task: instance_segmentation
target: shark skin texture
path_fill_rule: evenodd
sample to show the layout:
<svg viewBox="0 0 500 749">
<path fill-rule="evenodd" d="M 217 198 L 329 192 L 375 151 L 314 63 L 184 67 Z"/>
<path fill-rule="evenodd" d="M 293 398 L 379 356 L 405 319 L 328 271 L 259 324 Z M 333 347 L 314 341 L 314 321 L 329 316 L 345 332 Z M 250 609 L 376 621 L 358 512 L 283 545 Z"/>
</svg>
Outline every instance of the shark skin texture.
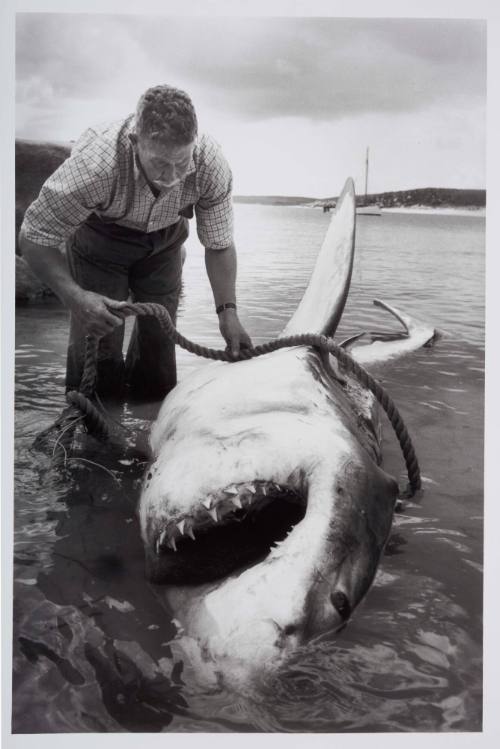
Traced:
<svg viewBox="0 0 500 749">
<path fill-rule="evenodd" d="M 163 588 L 180 629 L 177 643 L 204 682 L 242 687 L 276 672 L 305 643 L 319 635 L 342 628 L 371 585 L 390 531 L 399 486 L 381 467 L 378 410 L 375 398 L 331 357 L 307 345 L 287 348 L 246 361 L 209 363 L 193 372 L 166 397 L 149 437 L 154 458 L 145 476 L 139 507 L 148 578 Z M 343 313 L 352 273 L 355 232 L 355 198 L 352 180 L 348 180 L 340 197 L 302 302 L 281 335 L 309 332 L 333 335 Z M 435 329 L 415 321 L 381 302 L 375 302 L 399 319 L 405 330 L 400 334 L 363 334 L 343 343 L 354 359 L 367 366 L 406 354 L 433 340 Z"/>
</svg>

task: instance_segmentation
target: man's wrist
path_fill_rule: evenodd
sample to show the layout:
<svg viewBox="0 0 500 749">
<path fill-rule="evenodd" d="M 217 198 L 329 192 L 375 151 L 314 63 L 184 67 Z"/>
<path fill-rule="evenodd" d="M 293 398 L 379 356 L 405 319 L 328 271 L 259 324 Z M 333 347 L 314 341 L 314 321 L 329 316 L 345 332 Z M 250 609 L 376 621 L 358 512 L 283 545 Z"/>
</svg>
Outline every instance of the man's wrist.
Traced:
<svg viewBox="0 0 500 749">
<path fill-rule="evenodd" d="M 216 307 L 216 312 L 218 315 L 229 310 L 233 310 L 231 311 L 236 312 L 237 306 L 235 302 L 226 302 L 221 304 Z"/>
<path fill-rule="evenodd" d="M 71 310 L 80 306 L 83 300 L 85 294 L 85 290 L 74 282 L 72 283 L 63 283 L 56 292 L 64 305 Z"/>
</svg>

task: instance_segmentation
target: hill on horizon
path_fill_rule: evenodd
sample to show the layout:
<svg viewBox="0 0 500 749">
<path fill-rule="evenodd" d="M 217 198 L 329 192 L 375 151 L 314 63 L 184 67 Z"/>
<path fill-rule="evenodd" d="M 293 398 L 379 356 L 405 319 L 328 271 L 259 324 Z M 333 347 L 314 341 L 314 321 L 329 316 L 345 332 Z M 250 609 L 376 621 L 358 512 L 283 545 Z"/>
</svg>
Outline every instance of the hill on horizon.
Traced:
<svg viewBox="0 0 500 749">
<path fill-rule="evenodd" d="M 384 208 L 425 206 L 432 207 L 483 208 L 486 204 L 486 190 L 476 189 L 442 188 L 427 187 L 408 190 L 380 192 L 367 194 L 366 202 L 370 204 L 375 203 Z M 285 205 L 289 206 L 310 205 L 320 207 L 326 204 L 335 204 L 338 196 L 320 198 L 296 196 L 239 196 L 234 196 L 234 202 L 239 203 L 269 205 Z M 365 201 L 364 195 L 356 195 L 357 205 L 363 205 Z"/>
</svg>

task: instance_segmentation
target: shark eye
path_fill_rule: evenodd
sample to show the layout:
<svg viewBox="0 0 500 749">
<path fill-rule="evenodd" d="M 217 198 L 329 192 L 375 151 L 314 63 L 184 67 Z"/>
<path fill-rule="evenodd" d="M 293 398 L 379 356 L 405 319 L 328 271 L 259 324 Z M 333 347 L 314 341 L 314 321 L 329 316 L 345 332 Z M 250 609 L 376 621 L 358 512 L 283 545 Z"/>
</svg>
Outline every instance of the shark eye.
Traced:
<svg viewBox="0 0 500 749">
<path fill-rule="evenodd" d="M 330 595 L 330 599 L 333 606 L 341 617 L 344 622 L 350 617 L 351 613 L 351 606 L 349 601 L 345 593 L 341 591 L 336 591 Z"/>
</svg>

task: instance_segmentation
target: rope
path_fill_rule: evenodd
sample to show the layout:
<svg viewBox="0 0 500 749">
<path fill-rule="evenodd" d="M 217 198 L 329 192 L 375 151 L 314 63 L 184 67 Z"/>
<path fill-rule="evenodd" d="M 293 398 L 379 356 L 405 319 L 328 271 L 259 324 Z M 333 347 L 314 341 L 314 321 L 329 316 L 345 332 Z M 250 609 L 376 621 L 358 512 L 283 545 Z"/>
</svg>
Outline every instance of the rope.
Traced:
<svg viewBox="0 0 500 749">
<path fill-rule="evenodd" d="M 336 357 L 345 370 L 353 374 L 364 387 L 371 391 L 386 413 L 398 439 L 404 458 L 409 480 L 406 496 L 411 496 L 421 488 L 421 482 L 419 464 L 408 431 L 398 410 L 392 399 L 377 381 L 340 346 L 334 343 L 332 338 L 316 334 L 298 334 L 270 341 L 250 349 L 241 349 L 237 360 L 246 360 L 285 348 L 296 346 L 313 346 Z M 53 448 L 53 459 L 60 460 L 66 465 L 71 448 L 76 425 L 82 421 L 88 432 L 104 442 L 110 434 L 105 418 L 89 399 L 94 396 L 97 372 L 98 338 L 87 335 L 84 368 L 78 391 L 69 391 L 66 396 L 68 406 L 52 426 L 37 437 L 33 446 L 41 449 L 49 435 L 58 435 Z M 190 341 L 177 331 L 166 308 L 156 303 L 129 303 L 120 310 L 121 316 L 153 316 L 158 320 L 166 335 L 178 345 L 194 355 L 215 360 L 232 362 L 236 360 L 226 351 L 209 348 Z"/>
<path fill-rule="evenodd" d="M 95 385 L 97 373 L 96 365 L 97 359 L 99 339 L 88 334 L 85 339 L 86 345 L 84 364 L 84 367 L 79 387 L 79 392 L 88 398 L 92 396 L 95 390 Z"/>
<path fill-rule="evenodd" d="M 70 391 L 65 395 L 68 406 L 51 426 L 38 435 L 33 444 L 34 449 L 45 449 L 50 438 L 55 438 L 52 449 L 52 460 L 54 464 L 66 466 L 71 451 L 76 427 L 79 423 L 83 423 L 88 432 L 103 442 L 109 437 L 109 430 L 105 420 L 89 399 L 94 395 L 97 370 L 96 365 L 99 339 L 87 334 L 84 367 L 78 391 Z"/>
<path fill-rule="evenodd" d="M 64 421 L 72 420 L 73 415 L 84 416 L 83 423 L 88 432 L 101 441 L 105 441 L 109 435 L 109 431 L 106 421 L 93 404 L 90 399 L 94 394 L 97 374 L 97 362 L 99 339 L 88 334 L 85 339 L 86 343 L 84 367 L 78 391 L 70 391 L 66 393 L 66 400 L 69 406 L 60 418 Z M 59 444 L 63 447 L 64 455 L 64 464 L 66 464 L 73 440 L 76 423 L 75 419 L 72 429 L 65 429 L 64 444 L 57 442 L 55 447 Z"/>
<path fill-rule="evenodd" d="M 250 349 L 242 349 L 237 360 L 247 360 L 285 348 L 296 346 L 313 346 L 336 357 L 347 372 L 351 372 L 363 386 L 371 391 L 386 413 L 399 441 L 407 469 L 409 481 L 408 495 L 413 495 L 421 486 L 420 471 L 417 458 L 407 429 L 395 404 L 389 395 L 375 379 L 343 349 L 326 336 L 315 334 L 300 334 L 273 340 Z M 87 342 L 85 364 L 79 394 L 74 391 L 67 395 L 68 402 L 85 414 L 85 423 L 88 430 L 100 439 L 105 439 L 107 435 L 107 428 L 103 417 L 88 400 L 95 387 L 98 339 L 87 336 Z M 160 323 L 167 336 L 184 349 L 198 356 L 221 361 L 236 361 L 227 351 L 209 348 L 190 341 L 177 331 L 166 308 L 161 305 L 153 303 L 131 303 L 119 310 L 123 316 L 154 316 Z"/>
<path fill-rule="evenodd" d="M 69 391 L 66 395 L 66 399 L 68 403 L 84 415 L 84 423 L 89 433 L 104 442 L 109 437 L 109 431 L 105 419 L 92 403 L 88 397 L 81 392 L 75 391 Z"/>
</svg>

